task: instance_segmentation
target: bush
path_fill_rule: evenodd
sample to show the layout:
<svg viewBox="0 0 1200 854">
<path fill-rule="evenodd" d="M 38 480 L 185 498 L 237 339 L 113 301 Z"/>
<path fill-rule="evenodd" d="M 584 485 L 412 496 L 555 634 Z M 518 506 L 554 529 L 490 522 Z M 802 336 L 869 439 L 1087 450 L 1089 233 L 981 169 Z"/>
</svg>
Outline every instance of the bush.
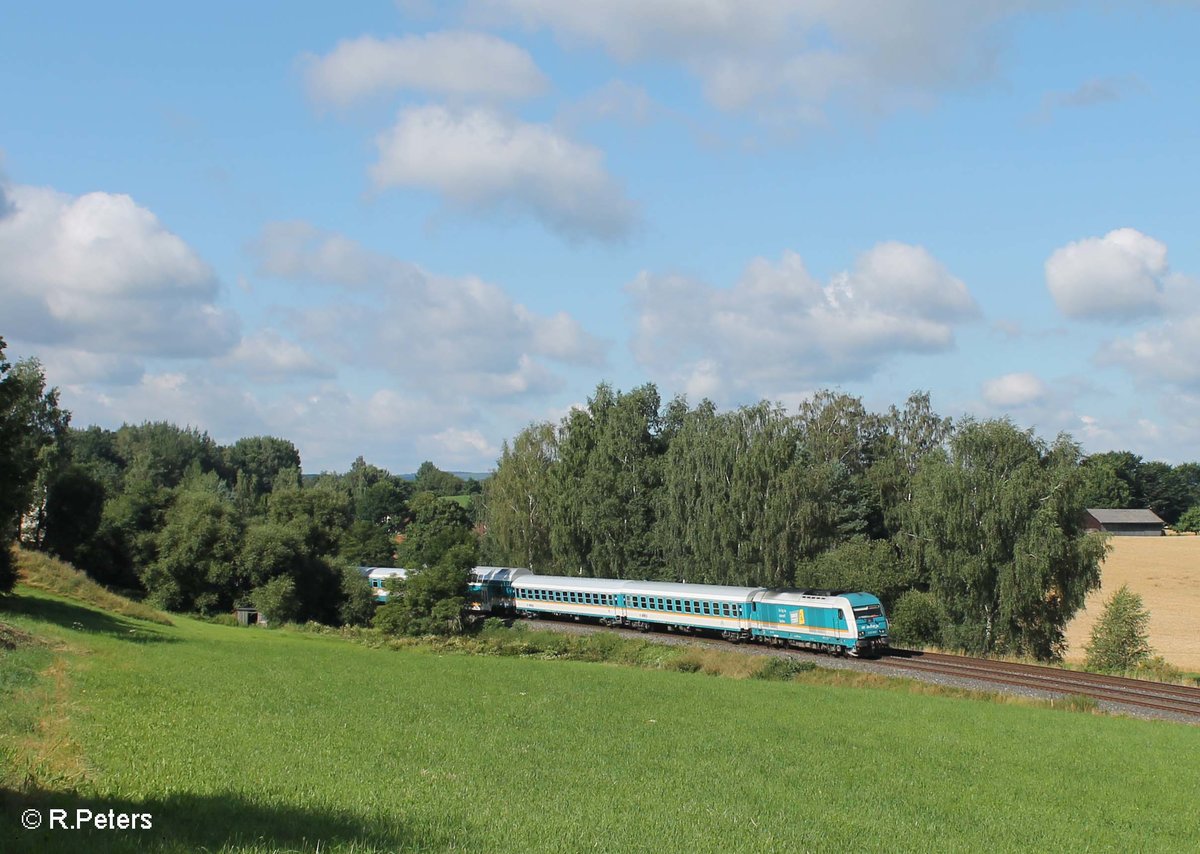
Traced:
<svg viewBox="0 0 1200 854">
<path fill-rule="evenodd" d="M 1149 613 L 1144 609 L 1142 598 L 1123 585 L 1106 604 L 1103 612 L 1092 630 L 1090 643 L 1085 647 L 1087 653 L 1086 666 L 1092 670 L 1121 672 L 1132 669 L 1149 658 L 1152 651 L 1148 641 Z"/>
<path fill-rule="evenodd" d="M 1200 532 L 1200 505 L 1197 505 L 1184 512 L 1173 527 L 1176 531 L 1196 532 Z"/>
<path fill-rule="evenodd" d="M 296 594 L 295 583 L 290 576 L 278 576 L 252 591 L 250 598 L 256 609 L 271 624 L 280 624 L 296 620 L 300 610 L 300 603 Z"/>
<path fill-rule="evenodd" d="M 767 680 L 784 681 L 789 681 L 799 674 L 816 669 L 816 665 L 809 661 L 800 660 L 795 658 L 770 657 L 758 671 L 754 674 L 754 678 Z"/>
<path fill-rule="evenodd" d="M 922 646 L 939 643 L 942 635 L 943 612 L 936 598 L 932 593 L 915 590 L 909 590 L 900 596 L 889 616 L 891 641 L 902 644 L 916 646 Z"/>
</svg>

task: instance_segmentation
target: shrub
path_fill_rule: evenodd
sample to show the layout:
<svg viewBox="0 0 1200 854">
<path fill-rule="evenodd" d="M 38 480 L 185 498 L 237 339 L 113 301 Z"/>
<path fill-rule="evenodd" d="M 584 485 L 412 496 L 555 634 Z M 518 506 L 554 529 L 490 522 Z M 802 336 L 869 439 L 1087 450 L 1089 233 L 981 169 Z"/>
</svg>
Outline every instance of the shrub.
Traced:
<svg viewBox="0 0 1200 854">
<path fill-rule="evenodd" d="M 892 641 L 902 644 L 917 646 L 935 644 L 941 641 L 943 616 L 942 610 L 936 598 L 932 593 L 915 590 L 909 590 L 900 596 L 889 616 L 890 624 L 890 636 Z"/>
<path fill-rule="evenodd" d="M 1184 512 L 1173 527 L 1178 531 L 1195 532 L 1200 532 L 1200 505 L 1192 507 Z"/>
<path fill-rule="evenodd" d="M 255 607 L 270 624 L 279 624 L 296 620 L 300 610 L 300 603 L 296 594 L 295 583 L 290 576 L 278 576 L 252 591 L 250 598 Z"/>
<path fill-rule="evenodd" d="M 1087 667 L 1094 670 L 1119 672 L 1135 668 L 1149 657 L 1152 651 L 1148 641 L 1148 627 L 1150 616 L 1143 606 L 1142 597 L 1123 585 L 1106 604 L 1103 612 L 1092 630 L 1090 643 L 1085 647 L 1087 654 Z"/>
<path fill-rule="evenodd" d="M 767 680 L 784 681 L 789 681 L 802 672 L 813 671 L 816 667 L 815 663 L 794 658 L 769 657 L 761 668 L 754 674 L 754 678 Z"/>
</svg>

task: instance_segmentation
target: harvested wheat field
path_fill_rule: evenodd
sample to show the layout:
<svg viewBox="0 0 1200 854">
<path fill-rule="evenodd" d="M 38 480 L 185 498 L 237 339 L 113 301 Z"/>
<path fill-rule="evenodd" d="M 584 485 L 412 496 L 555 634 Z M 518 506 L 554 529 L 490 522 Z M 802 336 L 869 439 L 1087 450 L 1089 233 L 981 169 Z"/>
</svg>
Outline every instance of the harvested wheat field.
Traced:
<svg viewBox="0 0 1200 854">
<path fill-rule="evenodd" d="M 1154 652 L 1176 666 L 1192 672 L 1200 672 L 1200 536 L 1168 536 L 1164 537 L 1111 537 L 1112 549 L 1102 567 L 1102 588 L 1088 596 L 1085 609 L 1067 627 L 1067 660 L 1082 661 L 1093 624 L 1102 611 L 1105 601 L 1124 584 L 1141 596 L 1150 615 L 1149 637 Z"/>
</svg>

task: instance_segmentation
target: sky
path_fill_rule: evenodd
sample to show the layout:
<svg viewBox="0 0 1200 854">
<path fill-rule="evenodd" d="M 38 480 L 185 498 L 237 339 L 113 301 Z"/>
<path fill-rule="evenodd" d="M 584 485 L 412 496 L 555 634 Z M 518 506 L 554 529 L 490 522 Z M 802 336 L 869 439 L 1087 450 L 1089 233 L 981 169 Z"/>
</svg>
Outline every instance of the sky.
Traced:
<svg viewBox="0 0 1200 854">
<path fill-rule="evenodd" d="M 848 392 L 879 412 L 925 389 L 940 415 L 1008 418 L 1048 439 L 1066 430 L 1090 453 L 1118 449 L 1177 464 L 1200 456 L 1200 3 L 890 0 L 465 0 L 461 2 L 214 3 L 6 4 L 0 23 L 0 329 L 10 359 L 37 356 L 77 427 L 165 420 L 201 429 L 223 444 L 248 435 L 280 435 L 298 445 L 305 471 L 346 470 L 357 456 L 399 473 L 428 460 L 453 470 L 491 470 L 504 442 L 532 422 L 559 419 L 605 381 L 622 390 L 654 381 L 665 401 L 678 394 L 728 408 L 769 398 L 793 410 L 819 388 Z"/>
</svg>

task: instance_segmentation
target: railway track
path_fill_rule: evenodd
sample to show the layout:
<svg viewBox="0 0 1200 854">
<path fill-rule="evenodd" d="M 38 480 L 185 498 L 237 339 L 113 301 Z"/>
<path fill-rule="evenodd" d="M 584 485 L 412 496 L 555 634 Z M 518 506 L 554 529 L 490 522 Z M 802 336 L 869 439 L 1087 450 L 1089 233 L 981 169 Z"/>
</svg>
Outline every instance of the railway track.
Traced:
<svg viewBox="0 0 1200 854">
<path fill-rule="evenodd" d="M 1160 683 L 1143 680 L 1072 671 L 1056 668 L 935 653 L 894 650 L 890 654 L 879 659 L 878 663 L 899 671 L 933 673 L 970 679 L 999 685 L 1026 688 L 1066 695 L 1080 695 L 1102 701 L 1188 716 L 1200 720 L 1200 688 Z"/>
<path fill-rule="evenodd" d="M 735 648 L 748 654 L 803 657 L 823 666 L 868 670 L 898 676 L 907 674 L 915 678 L 933 679 L 947 677 L 969 680 L 977 685 L 994 685 L 997 690 L 1031 690 L 1063 696 L 1082 695 L 1112 705 L 1139 708 L 1195 723 L 1200 723 L 1200 688 L 1066 670 L 1059 668 L 893 648 L 879 659 L 835 658 L 819 653 L 746 643 Z M 529 623 L 539 628 L 578 633 L 612 632 L 633 638 L 646 639 L 645 634 L 629 629 L 604 628 L 594 624 L 567 620 L 541 619 Z M 652 640 L 660 642 L 703 646 L 720 649 L 731 649 L 729 642 L 710 637 L 661 631 L 654 633 Z"/>
</svg>

